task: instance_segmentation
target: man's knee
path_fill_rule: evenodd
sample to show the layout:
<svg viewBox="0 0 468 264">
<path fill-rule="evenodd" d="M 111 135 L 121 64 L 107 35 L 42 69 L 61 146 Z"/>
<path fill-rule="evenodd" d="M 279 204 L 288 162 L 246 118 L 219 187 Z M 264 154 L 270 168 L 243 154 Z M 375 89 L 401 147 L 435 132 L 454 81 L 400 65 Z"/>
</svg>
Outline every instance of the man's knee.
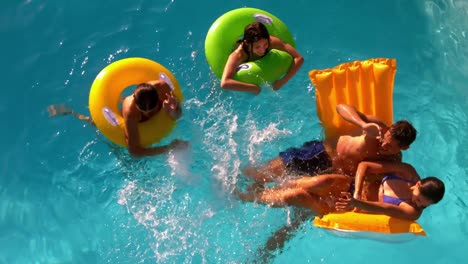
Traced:
<svg viewBox="0 0 468 264">
<path fill-rule="evenodd" d="M 271 160 L 265 165 L 263 169 L 267 171 L 269 171 L 276 174 L 283 174 L 286 168 L 286 165 L 280 156 L 277 157 Z"/>
</svg>

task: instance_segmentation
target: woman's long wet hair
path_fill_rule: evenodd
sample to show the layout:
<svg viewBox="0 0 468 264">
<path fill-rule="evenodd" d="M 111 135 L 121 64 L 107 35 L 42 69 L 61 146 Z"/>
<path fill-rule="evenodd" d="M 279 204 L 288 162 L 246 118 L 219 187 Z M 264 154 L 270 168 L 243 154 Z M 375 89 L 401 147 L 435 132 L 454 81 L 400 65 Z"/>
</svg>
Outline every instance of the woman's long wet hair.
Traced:
<svg viewBox="0 0 468 264">
<path fill-rule="evenodd" d="M 244 51 L 248 51 L 250 57 L 252 55 L 253 49 L 253 43 L 254 43 L 262 39 L 266 39 L 268 40 L 268 44 L 270 44 L 270 36 L 268 31 L 265 25 L 259 22 L 255 22 L 246 26 L 244 30 L 244 35 L 242 39 L 242 46 L 244 50 Z"/>
<path fill-rule="evenodd" d="M 439 202 L 443 197 L 445 192 L 445 187 L 443 182 L 439 179 L 431 176 L 432 177 L 428 177 L 421 180 L 421 184 L 419 188 L 420 191 L 422 195 L 429 199 L 435 204 Z"/>
</svg>

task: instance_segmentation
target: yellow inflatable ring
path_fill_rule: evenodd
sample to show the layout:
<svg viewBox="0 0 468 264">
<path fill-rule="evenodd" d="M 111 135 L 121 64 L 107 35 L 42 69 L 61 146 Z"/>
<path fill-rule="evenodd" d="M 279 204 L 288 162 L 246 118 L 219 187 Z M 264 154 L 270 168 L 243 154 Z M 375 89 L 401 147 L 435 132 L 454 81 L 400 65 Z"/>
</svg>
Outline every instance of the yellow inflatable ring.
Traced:
<svg viewBox="0 0 468 264">
<path fill-rule="evenodd" d="M 326 138 L 334 137 L 348 133 L 355 128 L 340 117 L 336 110 L 336 106 L 341 103 L 351 104 L 363 113 L 377 117 L 390 126 L 393 121 L 393 103 L 392 99 L 394 80 L 396 69 L 396 59 L 377 58 L 363 61 L 356 61 L 341 64 L 331 69 L 319 70 L 313 70 L 309 72 L 309 76 L 316 89 L 316 103 L 318 116 L 324 129 Z M 426 236 L 426 234 L 420 225 L 414 221 L 408 221 L 383 215 L 356 213 L 349 212 L 324 215 L 322 218 L 316 217 L 314 221 L 315 226 L 341 231 L 351 232 L 355 234 L 360 232 L 367 233 L 405 234 Z"/>
<path fill-rule="evenodd" d="M 128 58 L 114 62 L 107 66 L 98 74 L 93 83 L 89 95 L 89 107 L 92 119 L 96 126 L 106 138 L 115 143 L 122 146 L 126 146 L 124 130 L 125 126 L 119 105 L 122 91 L 130 86 L 135 85 L 152 80 L 163 80 L 167 82 L 180 102 L 184 99 L 178 82 L 171 72 L 157 62 L 144 58 Z M 139 124 L 140 144 L 144 146 L 148 146 L 159 141 L 170 133 L 175 125 L 175 121 L 168 115 L 166 111 L 162 110 L 147 121 Z"/>
</svg>

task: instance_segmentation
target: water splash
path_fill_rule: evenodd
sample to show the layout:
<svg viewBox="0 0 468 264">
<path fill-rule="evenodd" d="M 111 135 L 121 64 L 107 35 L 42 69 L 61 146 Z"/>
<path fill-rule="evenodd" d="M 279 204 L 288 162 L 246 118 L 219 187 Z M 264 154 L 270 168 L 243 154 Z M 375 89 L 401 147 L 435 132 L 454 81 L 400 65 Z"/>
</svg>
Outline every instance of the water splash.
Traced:
<svg viewBox="0 0 468 264">
<path fill-rule="evenodd" d="M 249 127 L 251 128 L 251 132 L 249 138 L 248 152 L 249 160 L 250 164 L 255 164 L 259 159 L 262 154 L 261 150 L 262 151 L 261 147 L 263 143 L 272 141 L 283 135 L 289 135 L 293 133 L 289 130 L 285 129 L 278 129 L 279 123 L 271 123 L 264 129 L 258 130 L 254 121 L 249 121 Z"/>
<path fill-rule="evenodd" d="M 202 176 L 198 174 L 193 174 L 190 170 L 193 160 L 193 153 L 191 147 L 184 149 L 176 149 L 172 151 L 168 154 L 168 163 L 171 169 L 171 176 L 175 177 L 181 180 L 186 184 L 196 184 L 200 180 Z"/>
</svg>

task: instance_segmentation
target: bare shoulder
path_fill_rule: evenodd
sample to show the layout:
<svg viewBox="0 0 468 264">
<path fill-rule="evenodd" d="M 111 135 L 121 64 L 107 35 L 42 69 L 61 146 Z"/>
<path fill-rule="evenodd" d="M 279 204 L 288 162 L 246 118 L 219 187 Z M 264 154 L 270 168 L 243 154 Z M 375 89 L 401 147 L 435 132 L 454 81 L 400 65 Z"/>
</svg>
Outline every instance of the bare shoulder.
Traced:
<svg viewBox="0 0 468 264">
<path fill-rule="evenodd" d="M 123 115 L 129 112 L 131 105 L 133 102 L 133 95 L 131 95 L 126 97 L 125 97 L 122 102 L 122 113 Z"/>
<path fill-rule="evenodd" d="M 285 45 L 285 43 L 280 39 L 274 36 L 270 36 L 270 42 L 271 48 L 278 49 L 283 49 Z"/>
<path fill-rule="evenodd" d="M 125 98 L 122 103 L 122 115 L 124 118 L 125 119 L 134 117 L 138 117 L 139 119 L 139 113 L 136 109 L 133 104 L 134 100 L 132 95 L 130 95 Z"/>
<path fill-rule="evenodd" d="M 236 68 L 242 63 L 248 60 L 248 56 L 244 51 L 242 48 L 242 45 L 238 45 L 237 48 L 234 49 L 229 56 L 225 66 L 224 69 L 222 77 L 222 83 L 228 79 L 232 78 L 234 76 Z"/>
<path fill-rule="evenodd" d="M 423 211 L 422 209 L 418 208 L 417 208 L 413 205 L 406 202 L 402 202 L 399 206 L 403 211 L 403 217 L 401 218 L 406 218 L 406 219 L 415 221 L 416 220 L 420 217 Z"/>
<path fill-rule="evenodd" d="M 278 40 L 280 39 L 274 36 L 270 35 L 270 41 L 273 41 Z"/>
<path fill-rule="evenodd" d="M 421 178 L 416 170 L 411 164 L 407 163 L 399 162 L 395 162 L 401 165 L 398 166 L 400 166 L 401 176 L 405 177 L 406 178 L 415 182 L 420 180 Z"/>
<path fill-rule="evenodd" d="M 247 59 L 247 55 L 244 50 L 243 51 L 242 45 L 238 45 L 231 53 L 229 57 L 234 58 L 236 62 L 237 61 L 243 61 Z"/>
</svg>

